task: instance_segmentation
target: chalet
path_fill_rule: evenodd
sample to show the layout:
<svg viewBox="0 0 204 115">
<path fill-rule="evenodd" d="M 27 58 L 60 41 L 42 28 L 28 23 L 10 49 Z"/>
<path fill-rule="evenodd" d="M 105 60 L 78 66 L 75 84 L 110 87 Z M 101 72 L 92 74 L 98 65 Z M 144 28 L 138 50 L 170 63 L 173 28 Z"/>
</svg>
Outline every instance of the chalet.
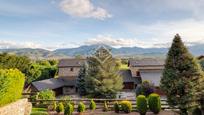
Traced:
<svg viewBox="0 0 204 115">
<path fill-rule="evenodd" d="M 57 96 L 62 94 L 66 95 L 73 94 L 77 92 L 76 81 L 76 79 L 79 73 L 81 67 L 86 61 L 86 59 L 63 59 L 59 61 L 58 68 L 59 68 L 58 73 L 58 78 L 54 78 L 38 81 L 32 83 L 32 91 L 41 91 L 47 89 L 51 89 L 56 92 Z M 143 80 L 147 80 L 152 82 L 155 86 L 159 86 L 160 80 L 162 75 L 162 71 L 164 67 L 164 61 L 153 59 L 144 59 L 140 60 L 129 60 L 128 64 L 129 68 L 128 70 L 123 70 L 119 71 L 119 73 L 123 78 L 124 90 L 134 90 L 137 86 L 139 83 L 140 85 Z"/>
</svg>

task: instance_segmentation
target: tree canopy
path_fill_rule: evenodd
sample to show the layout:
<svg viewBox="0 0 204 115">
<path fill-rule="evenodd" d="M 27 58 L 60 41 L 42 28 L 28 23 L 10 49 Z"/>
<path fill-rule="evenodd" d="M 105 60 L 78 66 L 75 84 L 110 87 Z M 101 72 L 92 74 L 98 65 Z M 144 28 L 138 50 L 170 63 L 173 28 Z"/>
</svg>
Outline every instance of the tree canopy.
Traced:
<svg viewBox="0 0 204 115">
<path fill-rule="evenodd" d="M 171 106 L 175 106 L 177 105 L 180 109 L 182 114 L 187 114 L 187 109 L 193 106 L 194 106 L 196 100 L 199 98 L 198 93 L 201 92 L 201 82 L 203 79 L 203 73 L 200 66 L 197 61 L 189 52 L 187 48 L 183 43 L 178 33 L 175 37 L 171 46 L 168 53 L 165 65 L 165 68 L 163 72 L 163 76 L 161 80 L 161 86 L 162 90 L 166 93 L 168 101 L 168 102 Z"/>
<path fill-rule="evenodd" d="M 113 58 L 109 50 L 104 47 L 99 47 L 101 48 L 97 49 L 95 53 L 90 57 L 88 57 L 88 62 L 87 60 L 88 66 L 88 70 L 86 78 L 86 87 L 88 94 L 92 95 L 94 97 L 109 98 L 113 98 L 115 97 L 117 92 L 121 90 L 123 87 L 123 82 L 122 78 L 118 73 L 120 66 L 115 58 Z"/>
</svg>

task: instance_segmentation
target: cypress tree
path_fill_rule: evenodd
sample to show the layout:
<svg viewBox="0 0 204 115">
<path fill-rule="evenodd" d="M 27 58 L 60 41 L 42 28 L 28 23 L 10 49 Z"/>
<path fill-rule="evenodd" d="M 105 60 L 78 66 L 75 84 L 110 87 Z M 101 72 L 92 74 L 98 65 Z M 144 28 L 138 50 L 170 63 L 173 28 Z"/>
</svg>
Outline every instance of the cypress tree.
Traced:
<svg viewBox="0 0 204 115">
<path fill-rule="evenodd" d="M 87 77 L 87 65 L 88 64 L 84 63 L 79 72 L 78 79 L 77 77 L 76 85 L 78 89 L 79 94 L 82 96 L 86 95 L 86 88 L 85 84 L 86 86 L 85 79 L 86 75 Z"/>
<path fill-rule="evenodd" d="M 90 94 L 94 97 L 105 98 L 113 98 L 115 97 L 117 92 L 121 90 L 123 87 L 122 83 L 123 85 L 122 77 L 118 74 L 119 70 L 119 65 L 116 60 L 116 59 L 113 58 L 109 50 L 102 46 L 98 49 L 96 51 L 92 56 L 88 58 L 88 74 L 86 78 L 86 83 L 87 83 L 86 87 L 89 94 Z"/>
<path fill-rule="evenodd" d="M 161 80 L 161 89 L 166 93 L 168 102 L 172 107 L 174 106 L 178 106 L 180 110 L 182 115 L 187 115 L 187 110 L 193 106 L 197 105 L 196 101 L 199 97 L 200 93 L 202 89 L 201 89 L 200 85 L 203 79 L 203 74 L 200 66 L 195 58 L 189 52 L 187 48 L 183 43 L 179 35 L 177 34 L 174 39 L 172 44 L 169 50 L 166 61 L 162 79 Z"/>
</svg>

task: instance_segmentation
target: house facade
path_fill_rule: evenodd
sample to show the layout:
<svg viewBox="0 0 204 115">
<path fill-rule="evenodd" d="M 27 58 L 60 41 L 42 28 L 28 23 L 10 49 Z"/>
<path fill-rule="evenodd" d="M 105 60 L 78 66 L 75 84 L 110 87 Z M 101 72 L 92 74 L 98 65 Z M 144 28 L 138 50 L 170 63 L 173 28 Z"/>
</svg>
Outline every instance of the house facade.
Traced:
<svg viewBox="0 0 204 115">
<path fill-rule="evenodd" d="M 77 77 L 78 77 L 81 66 L 86 62 L 86 59 L 62 59 L 59 61 L 58 68 L 58 78 L 54 78 L 38 81 L 32 83 L 32 86 L 35 91 L 39 91 L 47 89 L 51 89 L 56 92 L 57 95 L 67 95 L 74 94 L 77 92 L 76 81 Z M 135 90 L 138 85 L 141 84 L 142 81 L 147 80 L 151 82 L 156 86 L 159 86 L 160 80 L 162 75 L 162 71 L 164 68 L 164 61 L 160 60 L 152 59 L 143 59 L 141 60 L 129 60 L 128 67 L 129 65 L 129 69 L 125 70 L 120 70 L 118 74 L 123 78 L 123 83 L 124 87 L 123 90 Z"/>
</svg>

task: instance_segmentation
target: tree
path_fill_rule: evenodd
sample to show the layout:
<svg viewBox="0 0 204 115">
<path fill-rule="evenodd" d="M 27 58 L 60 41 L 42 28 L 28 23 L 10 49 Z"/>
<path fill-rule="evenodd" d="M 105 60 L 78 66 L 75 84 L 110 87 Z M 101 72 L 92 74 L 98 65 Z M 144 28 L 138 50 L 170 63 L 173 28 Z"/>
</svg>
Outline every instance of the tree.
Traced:
<svg viewBox="0 0 204 115">
<path fill-rule="evenodd" d="M 161 79 L 161 89 L 166 93 L 168 102 L 171 106 L 175 106 L 177 105 L 181 111 L 181 114 L 187 115 L 187 112 L 188 108 L 192 107 L 198 97 L 199 97 L 198 94 L 201 90 L 200 85 L 203 78 L 203 74 L 200 66 L 196 60 L 189 52 L 185 45 L 183 43 L 179 35 L 177 34 L 174 39 L 170 49 L 169 50 L 166 61 L 165 66 L 163 73 L 163 77 Z"/>
<path fill-rule="evenodd" d="M 145 95 L 147 97 L 152 93 L 154 92 L 154 84 L 148 81 L 143 81 L 141 85 L 139 85 L 136 89 L 136 93 L 137 97 L 139 95 Z"/>
<path fill-rule="evenodd" d="M 121 90 L 123 87 L 123 83 L 122 78 L 118 73 L 120 67 L 118 65 L 116 61 L 116 59 L 114 59 L 109 51 L 109 50 L 104 47 L 99 47 L 101 48 L 97 49 L 95 53 L 90 57 L 88 57 L 88 62 L 87 60 L 88 66 L 88 74 L 86 78 L 86 87 L 87 91 L 90 95 L 94 97 L 105 98 L 113 98 L 115 97 L 117 92 Z"/>
<path fill-rule="evenodd" d="M 85 79 L 86 75 L 87 77 L 87 65 L 88 64 L 84 63 L 79 72 L 78 79 L 77 77 L 76 85 L 78 89 L 79 94 L 82 96 L 86 95 L 86 88 L 85 84 L 86 86 Z"/>
</svg>

